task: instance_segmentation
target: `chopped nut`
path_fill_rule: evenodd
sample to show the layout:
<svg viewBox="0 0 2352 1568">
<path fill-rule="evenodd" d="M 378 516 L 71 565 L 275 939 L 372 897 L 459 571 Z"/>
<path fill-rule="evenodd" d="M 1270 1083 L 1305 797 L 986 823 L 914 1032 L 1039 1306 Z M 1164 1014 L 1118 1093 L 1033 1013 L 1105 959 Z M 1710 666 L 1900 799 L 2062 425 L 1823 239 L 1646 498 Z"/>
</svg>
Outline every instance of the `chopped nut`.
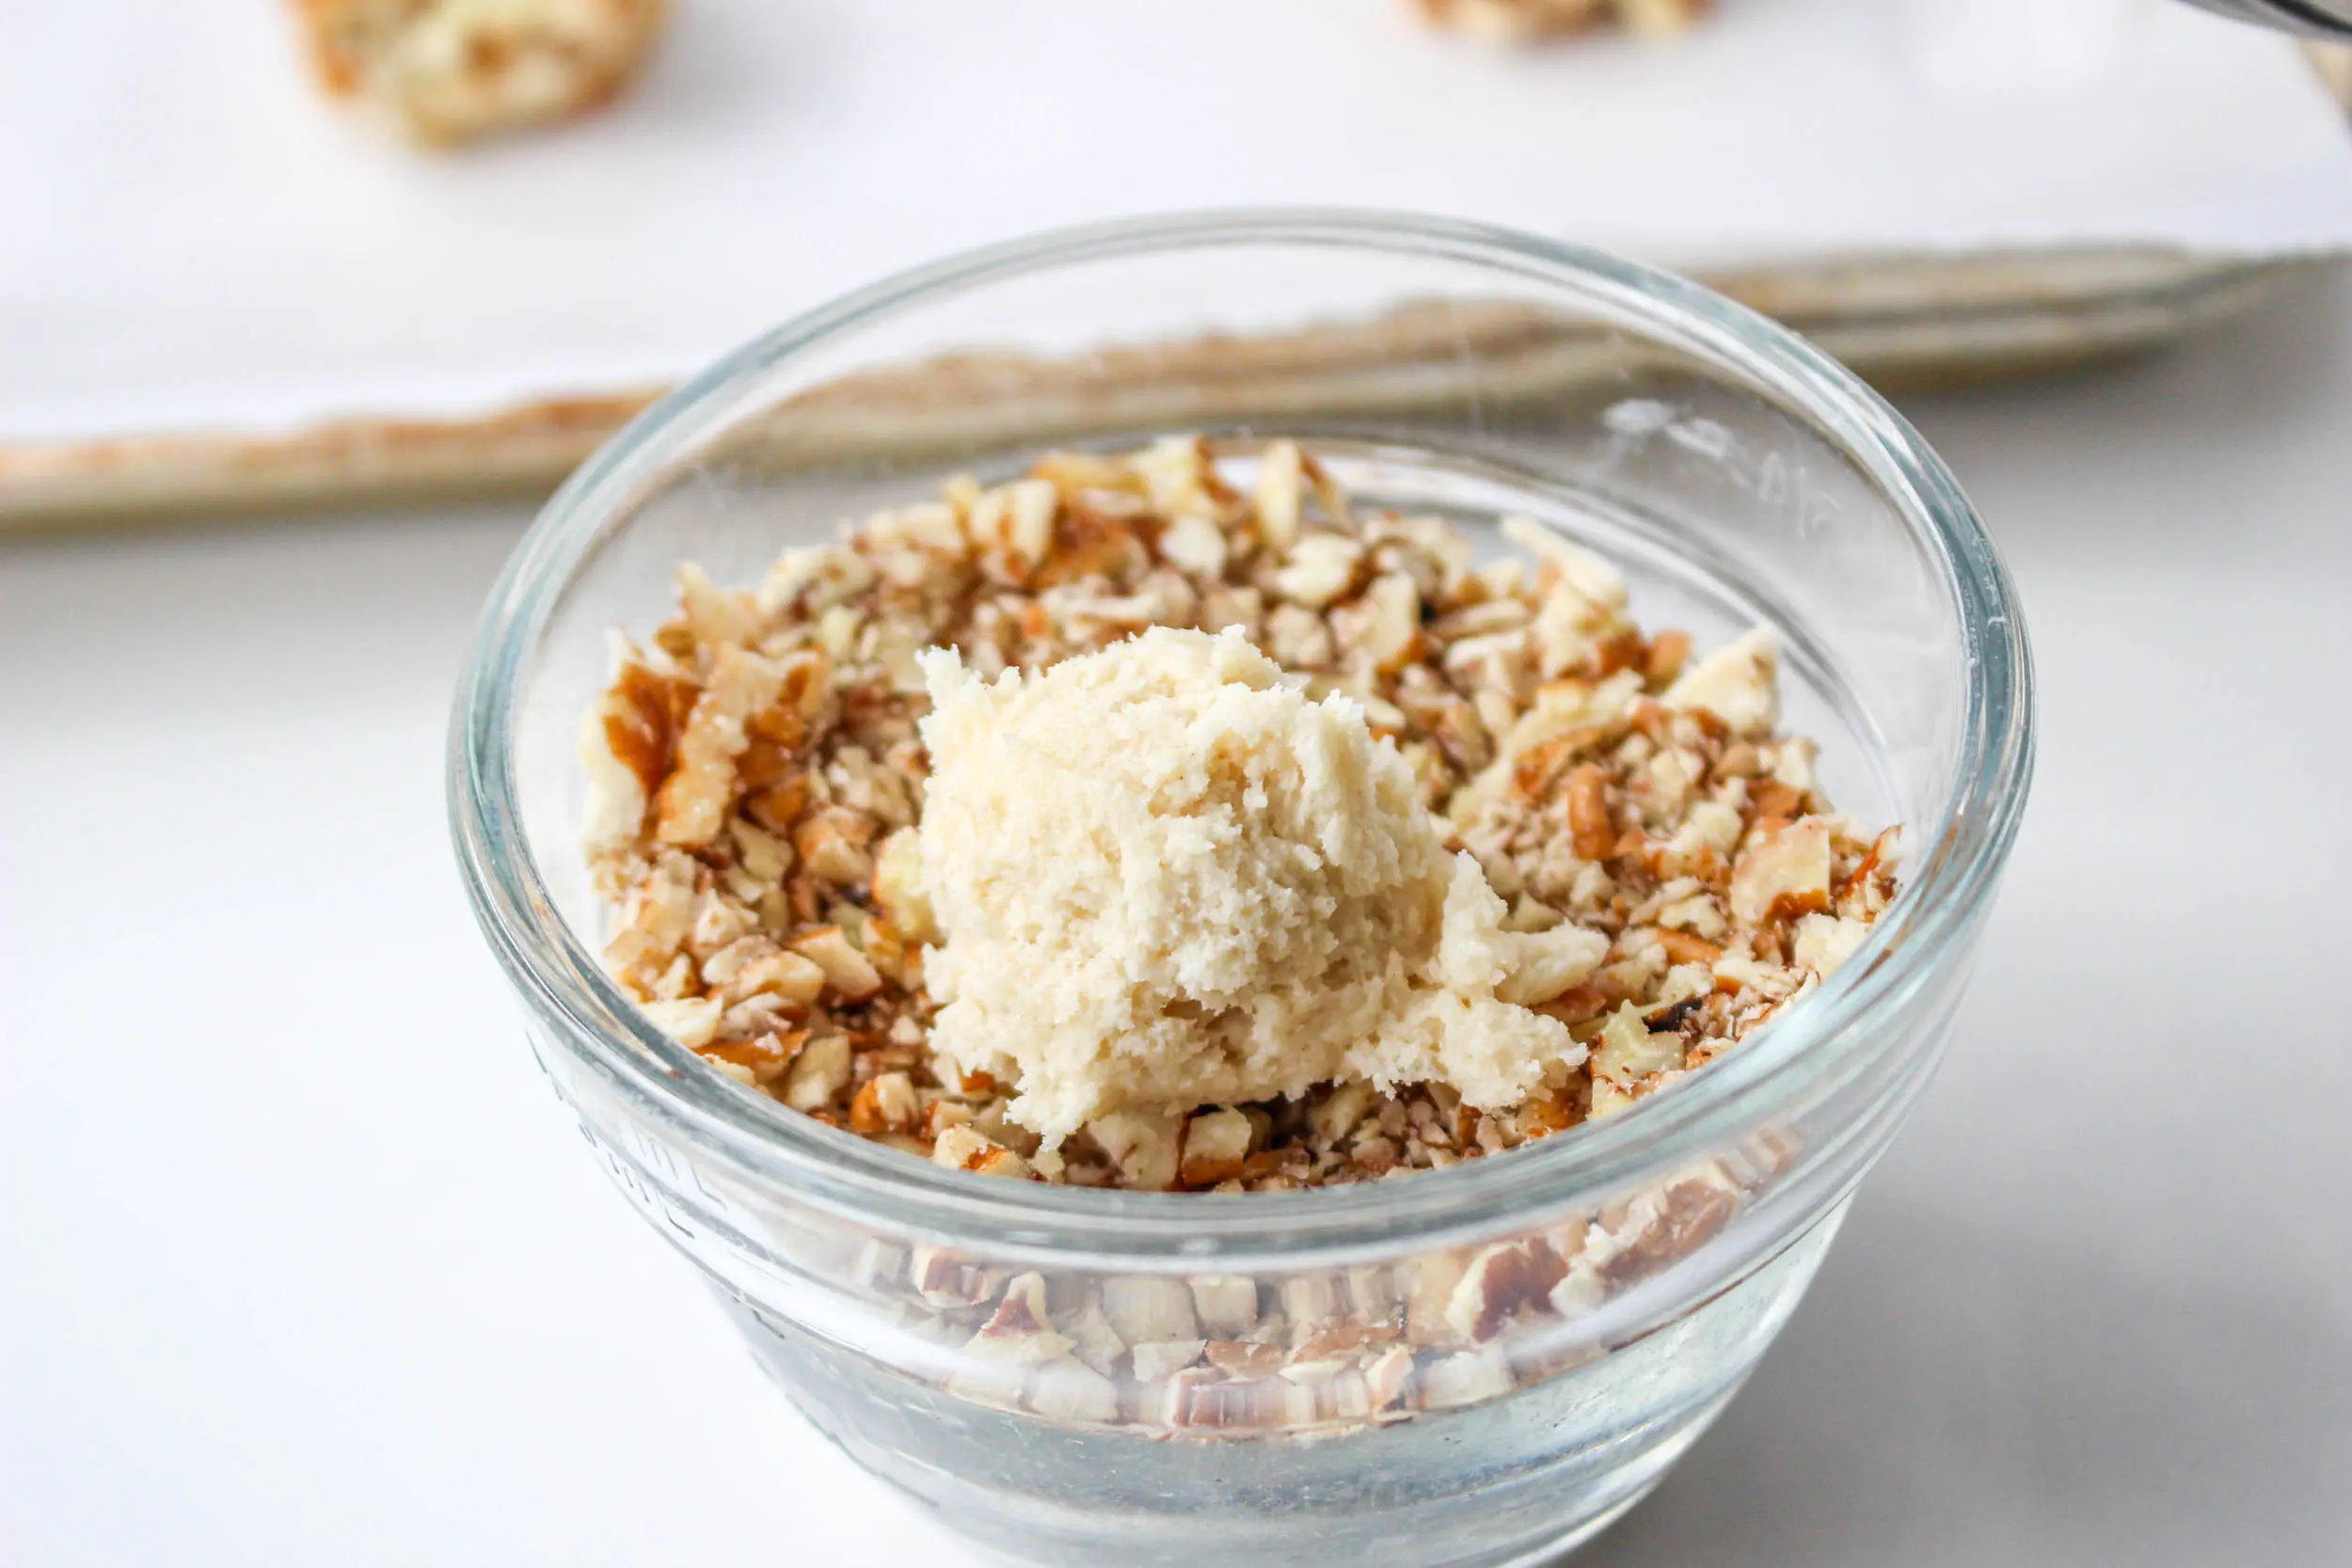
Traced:
<svg viewBox="0 0 2352 1568">
<path fill-rule="evenodd" d="M 726 1042 L 701 1047 L 698 1053 L 740 1081 L 763 1088 L 786 1072 L 807 1037 L 804 1031 L 779 1033 L 771 1031 L 755 1037 L 730 1039 Z M 732 1020 L 723 1020 L 722 1028 L 729 1027 Z"/>
<path fill-rule="evenodd" d="M 1343 1280 L 1331 1274 L 1318 1273 L 1295 1276 L 1282 1282 L 1279 1293 L 1282 1312 L 1293 1323 L 1302 1325 L 1336 1321 L 1343 1310 Z"/>
<path fill-rule="evenodd" d="M 1802 914 L 1826 909 L 1830 897 L 1831 852 L 1828 825 L 1819 818 L 1809 818 L 1765 832 L 1740 855 L 1731 879 L 1729 900 L 1733 918 L 1750 926 L 1772 919 L 1793 919 Z"/>
<path fill-rule="evenodd" d="M 1678 964 L 1711 964 L 1722 956 L 1722 949 L 1715 944 L 1685 931 L 1661 925 L 1654 934 L 1672 962 Z M 1668 911 L 1661 911 L 1662 918 Z"/>
<path fill-rule="evenodd" d="M 588 777 L 588 796 L 583 843 L 593 858 L 628 852 L 643 831 L 651 792 L 659 787 L 670 768 L 675 734 L 683 717 L 677 699 L 691 697 L 684 682 L 664 681 L 638 662 L 633 650 L 624 644 L 615 682 L 585 717 L 577 751 Z"/>
<path fill-rule="evenodd" d="M 1815 766 L 1818 749 L 1813 741 L 1802 736 L 1785 736 L 1772 750 L 1771 774 L 1775 780 L 1802 795 L 1808 793 L 1816 787 Z"/>
<path fill-rule="evenodd" d="M 848 1083 L 851 1070 L 850 1040 L 842 1035 L 828 1035 L 809 1039 L 801 1049 L 786 1077 L 784 1100 L 792 1109 L 813 1111 L 828 1105 Z"/>
<path fill-rule="evenodd" d="M 1061 1326 L 1073 1344 L 1073 1353 L 1081 1361 L 1104 1377 L 1116 1376 L 1118 1360 L 1128 1352 L 1126 1345 L 1113 1328 L 1097 1299 L 1090 1294 L 1076 1311 L 1068 1315 Z"/>
<path fill-rule="evenodd" d="M 1026 1180 L 1032 1173 L 1026 1162 L 1019 1154 L 1001 1146 L 970 1125 L 946 1127 L 933 1142 L 932 1158 L 936 1164 L 978 1174 Z"/>
<path fill-rule="evenodd" d="M 1195 1309 L 1195 1292 L 1180 1280 L 1148 1276 L 1117 1276 L 1104 1280 L 1100 1296 L 1104 1312 L 1121 1339 L 1132 1345 L 1178 1343 L 1195 1340 L 1200 1335 Z M 1254 1319 L 1255 1288 L 1250 1289 L 1251 1314 Z"/>
<path fill-rule="evenodd" d="M 1169 515 L 1214 514 L 1224 492 L 1203 441 L 1196 436 L 1170 436 L 1162 437 L 1130 460 L 1138 472 L 1154 509 Z"/>
<path fill-rule="evenodd" d="M 1742 989 L 1777 999 L 1789 993 L 1799 981 L 1796 974 L 1776 965 L 1759 960 L 1743 954 L 1726 953 L 1714 961 L 1710 968 L 1720 990 L 1728 987 L 1736 990 Z"/>
<path fill-rule="evenodd" d="M 1611 858 L 1618 834 L 1608 805 L 1606 776 L 1598 766 L 1590 763 L 1580 765 L 1569 773 L 1565 791 L 1570 832 L 1577 853 L 1584 859 L 1597 862 Z"/>
<path fill-rule="evenodd" d="M 1415 1365 L 1412 1353 L 1400 1345 L 1388 1350 L 1366 1364 L 1363 1374 L 1372 1407 L 1375 1411 L 1394 1409 L 1404 1404 L 1411 1392 Z"/>
<path fill-rule="evenodd" d="M 1417 1371 L 1422 1404 L 1424 1409 L 1443 1409 L 1471 1404 L 1509 1392 L 1515 1382 L 1507 1357 L 1495 1348 L 1438 1357 Z"/>
<path fill-rule="evenodd" d="M 1210 519 L 1191 514 L 1175 517 L 1162 534 L 1157 544 L 1164 558 L 1182 570 L 1200 578 L 1215 578 L 1224 574 L 1230 550 L 1224 531 Z"/>
<path fill-rule="evenodd" d="M 1120 1112 L 1100 1117 L 1087 1126 L 1095 1143 L 1119 1169 L 1125 1186 L 1139 1190 L 1163 1190 L 1175 1184 L 1179 1174 L 1179 1148 L 1184 1131 L 1178 1117 L 1163 1112 Z"/>
<path fill-rule="evenodd" d="M 688 562 L 677 569 L 676 579 L 682 614 L 695 642 L 713 645 L 722 643 L 747 644 L 757 632 L 759 616 L 751 595 L 721 589 L 700 565 Z"/>
<path fill-rule="evenodd" d="M 1292 669 L 1311 669 L 1328 666 L 1336 657 L 1336 648 L 1329 628 L 1321 617 L 1298 604 L 1278 605 L 1266 621 L 1266 637 L 1271 654 L 1279 661 Z"/>
<path fill-rule="evenodd" d="M 804 820 L 794 830 L 793 844 L 801 861 L 815 875 L 839 886 L 866 882 L 872 875 L 872 862 L 864 846 L 871 831 L 870 822 L 855 814 L 839 808 L 828 808 Z"/>
<path fill-rule="evenodd" d="M 1563 1318 L 1571 1320 L 1591 1311 L 1606 1298 L 1607 1287 L 1597 1267 L 1589 1259 L 1580 1259 L 1568 1266 L 1547 1298 L 1554 1313 Z"/>
<path fill-rule="evenodd" d="M 936 1307 L 950 1308 L 977 1305 L 993 1294 L 999 1276 L 944 1249 L 919 1245 L 912 1251 L 909 1267 L 910 1282 L 923 1301 Z"/>
<path fill-rule="evenodd" d="M 724 643 L 717 649 L 707 684 L 687 718 L 676 747 L 677 768 L 661 786 L 657 801 L 656 837 L 664 844 L 691 847 L 708 844 L 724 827 L 724 812 L 735 791 L 735 762 L 749 743 L 744 721 L 773 702 L 783 684 L 783 668 L 744 649 Z"/>
<path fill-rule="evenodd" d="M 714 1037 L 722 1010 L 722 1004 L 716 998 L 682 998 L 677 1000 L 647 1002 L 640 1005 L 641 1009 L 657 1027 L 689 1049 L 697 1049 L 709 1044 Z"/>
<path fill-rule="evenodd" d="M 1550 1002 L 1590 977 L 1610 950 L 1610 939 L 1601 933 L 1561 924 L 1547 930 L 1502 933 L 1497 943 L 1508 965 L 1508 974 L 1494 989 L 1499 1000 L 1533 1007 Z"/>
<path fill-rule="evenodd" d="M 814 962 L 799 954 L 770 948 L 754 955 L 743 962 L 725 990 L 729 1000 L 739 1001 L 755 995 L 773 995 L 791 1008 L 805 1008 L 816 1001 L 824 984 L 824 973 Z"/>
<path fill-rule="evenodd" d="M 1023 1400 L 1037 1414 L 1057 1420 L 1107 1424 L 1117 1421 L 1120 1413 L 1118 1386 L 1108 1375 L 1079 1359 L 1064 1358 L 1039 1367 L 1025 1382 Z"/>
<path fill-rule="evenodd" d="M 1204 1353 L 1208 1341 L 1195 1338 L 1181 1340 L 1136 1343 L 1132 1351 L 1132 1366 L 1136 1378 L 1147 1383 L 1162 1381 L 1199 1361 Z"/>
<path fill-rule="evenodd" d="M 1662 1269 L 1689 1254 L 1728 1223 L 1736 1200 L 1718 1169 L 1692 1174 L 1641 1196 L 1602 1244 L 1587 1247 L 1590 1259 L 1606 1285 L 1620 1287 Z"/>
<path fill-rule="evenodd" d="M 967 1355 L 1008 1365 L 1034 1367 L 1069 1355 L 1073 1348 L 1070 1340 L 1053 1330 L 1041 1276 L 1030 1273 L 1010 1280 L 995 1311 L 964 1349 Z"/>
<path fill-rule="evenodd" d="M 1288 599 L 1308 609 L 1320 610 L 1330 604 L 1350 587 L 1363 550 L 1359 543 L 1341 535 L 1315 532 L 1300 538 L 1291 551 L 1289 562 L 1274 573 L 1274 585 Z"/>
<path fill-rule="evenodd" d="M 882 989 L 882 976 L 837 926 L 822 926 L 805 930 L 792 941 L 792 950 L 814 964 L 821 972 L 828 986 L 846 1002 L 863 1001 Z"/>
<path fill-rule="evenodd" d="M 1644 665 L 1645 684 L 1655 689 L 1661 689 L 1670 686 L 1679 673 L 1691 651 L 1691 639 L 1687 633 L 1677 630 L 1661 632 L 1650 643 Z"/>
<path fill-rule="evenodd" d="M 1227 1109 L 1193 1116 L 1184 1128 L 1181 1179 L 1186 1186 L 1210 1186 L 1239 1175 L 1255 1132 L 1248 1117 L 1236 1110 Z"/>
<path fill-rule="evenodd" d="M 1760 627 L 1710 654 L 1682 673 L 1666 691 L 1662 700 L 1670 706 L 1702 708 L 1711 712 L 1737 734 L 1751 736 L 1767 734 L 1777 721 L 1777 651 L 1772 632 Z"/>
<path fill-rule="evenodd" d="M 1844 963 L 1867 937 L 1870 928 L 1859 920 L 1809 912 L 1797 923 L 1792 944 L 1792 957 L 1797 965 L 1814 970 L 1825 979 Z"/>
<path fill-rule="evenodd" d="M 1465 1271 L 1463 1261 L 1450 1253 L 1433 1253 L 1418 1258 L 1406 1266 L 1412 1276 L 1406 1299 L 1408 1341 L 1418 1346 L 1443 1343 L 1451 1337 L 1451 1326 L 1447 1320 L 1447 1309 Z"/>
<path fill-rule="evenodd" d="M 1134 1404 L 1134 1419 L 1147 1428 L 1167 1430 L 1185 1427 L 1196 1389 L 1222 1381 L 1222 1374 L 1204 1367 L 1183 1368 L 1157 1383 L 1139 1386 Z"/>
<path fill-rule="evenodd" d="M 1010 1149 L 992 1146 L 969 1158 L 961 1167 L 975 1174 L 1024 1180 L 1032 1179 L 1037 1173 L 1022 1156 Z M 964 1129 L 961 1132 L 970 1132 L 970 1129 Z"/>
<path fill-rule="evenodd" d="M 935 1141 L 947 1128 L 970 1125 L 974 1116 L 972 1108 L 956 1101 L 927 1094 L 920 1127 L 922 1134 Z"/>
<path fill-rule="evenodd" d="M 1563 1273 L 1563 1266 L 1549 1249 L 1523 1243 L 1486 1247 L 1473 1258 L 1449 1297 L 1445 1311 L 1446 1322 L 1460 1338 L 1482 1343 L 1495 1337 L 1519 1309 L 1545 1297 Z"/>
<path fill-rule="evenodd" d="M 1267 446 L 1261 460 L 1256 499 L 1257 511 L 1262 532 L 1268 545 L 1279 553 L 1286 553 L 1296 541 L 1300 531 L 1304 476 L 1301 451 L 1295 442 L 1278 439 Z"/>
<path fill-rule="evenodd" d="M 1347 1136 L 1360 1123 L 1374 1098 L 1373 1085 L 1360 1080 L 1352 1080 L 1336 1086 L 1311 1112 L 1315 1135 L 1326 1142 L 1335 1144 Z"/>
<path fill-rule="evenodd" d="M 1053 524 L 1059 499 L 1052 483 L 1043 480 L 1027 480 L 986 491 L 970 512 L 969 531 L 976 543 L 1003 549 L 1031 568 L 1041 565 L 1051 546 Z"/>
<path fill-rule="evenodd" d="M 1198 1276 L 1189 1281 L 1195 1311 L 1203 1333 L 1231 1339 L 1245 1337 L 1257 1323 L 1257 1292 L 1254 1281 L 1243 1276 Z"/>
<path fill-rule="evenodd" d="M 1358 650 L 1382 673 L 1400 670 L 1421 638 L 1421 607 L 1419 590 L 1411 578 L 1399 573 L 1389 573 L 1375 578 L 1366 589 L 1362 602 L 1367 611 Z"/>
<path fill-rule="evenodd" d="M 912 1078 L 904 1071 L 893 1071 L 877 1075 L 859 1089 L 850 1110 L 851 1129 L 861 1132 L 907 1132 L 914 1128 L 920 1114 L 920 1104 Z"/>
<path fill-rule="evenodd" d="M 1608 1020 L 1590 1059 L 1595 1085 L 1605 1080 L 1623 1090 L 1653 1073 L 1677 1069 L 1683 1066 L 1684 1046 L 1679 1035 L 1664 1032 L 1651 1033 L 1634 1005 L 1627 1002 Z"/>
<path fill-rule="evenodd" d="M 925 553 L 950 559 L 961 555 L 965 544 L 955 508 L 946 503 L 923 503 L 874 514 L 862 530 L 868 540 L 886 548 L 888 553 L 913 555 L 927 577 L 937 565 L 920 559 Z M 917 576 L 908 586 L 918 586 L 925 578 Z"/>
<path fill-rule="evenodd" d="M 1232 1375 L 1239 1377 L 1261 1377 L 1274 1375 L 1281 1367 L 1285 1359 L 1283 1353 L 1275 1346 L 1254 1342 L 1219 1340 L 1206 1342 L 1205 1354 L 1209 1364 Z"/>
<path fill-rule="evenodd" d="M 1624 605 L 1629 593 L 1624 578 L 1614 567 L 1542 522 L 1526 516 L 1504 516 L 1499 527 L 1505 537 L 1528 551 L 1590 605 L 1612 609 Z"/>
<path fill-rule="evenodd" d="M 1315 1395 L 1315 1417 L 1318 1422 L 1327 1424 L 1354 1424 L 1365 1421 L 1374 1414 L 1369 1389 L 1360 1372 L 1352 1364 L 1332 1364 L 1312 1370 L 1321 1375 L 1292 1379 L 1309 1384 Z M 1309 1369 L 1292 1369 L 1294 1372 Z"/>
<path fill-rule="evenodd" d="M 937 935 L 930 906 L 921 891 L 920 846 L 913 828 L 901 828 L 885 838 L 875 852 L 872 879 L 872 892 L 893 927 L 914 943 L 930 942 Z"/>
<path fill-rule="evenodd" d="M 1214 1429 L 1274 1429 L 1312 1424 L 1314 1402 L 1312 1392 L 1277 1378 L 1193 1384 L 1178 1425 Z"/>
</svg>

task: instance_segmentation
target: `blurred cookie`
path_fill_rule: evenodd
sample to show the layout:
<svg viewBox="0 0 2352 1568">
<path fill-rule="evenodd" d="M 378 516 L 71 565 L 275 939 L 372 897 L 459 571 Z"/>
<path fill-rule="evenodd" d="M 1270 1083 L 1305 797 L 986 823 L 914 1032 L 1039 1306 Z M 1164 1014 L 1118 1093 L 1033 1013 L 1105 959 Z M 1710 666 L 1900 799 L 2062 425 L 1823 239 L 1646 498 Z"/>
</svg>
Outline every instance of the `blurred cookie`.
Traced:
<svg viewBox="0 0 2352 1568">
<path fill-rule="evenodd" d="M 1662 34 L 1678 31 L 1700 20 L 1711 9 L 1712 0 L 1411 0 L 1419 13 L 1429 23 L 1495 42 L 1517 43 L 1616 25 L 1637 33 Z"/>
<path fill-rule="evenodd" d="M 387 116 L 420 144 L 447 146 L 574 118 L 605 103 L 626 86 L 649 55 L 664 19 L 665 0 L 295 0 L 318 78 L 331 94 L 358 100 Z"/>
</svg>

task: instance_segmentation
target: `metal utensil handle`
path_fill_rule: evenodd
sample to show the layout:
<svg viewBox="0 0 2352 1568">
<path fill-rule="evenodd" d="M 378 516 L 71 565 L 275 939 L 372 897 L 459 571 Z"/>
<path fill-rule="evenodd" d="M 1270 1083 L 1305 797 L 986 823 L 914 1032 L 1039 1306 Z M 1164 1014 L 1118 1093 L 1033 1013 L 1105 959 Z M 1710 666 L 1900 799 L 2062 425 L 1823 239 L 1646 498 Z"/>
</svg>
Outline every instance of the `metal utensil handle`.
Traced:
<svg viewBox="0 0 2352 1568">
<path fill-rule="evenodd" d="M 2317 39 L 2352 40 L 2352 0 L 2188 0 L 2191 4 L 2231 18 Z"/>
</svg>

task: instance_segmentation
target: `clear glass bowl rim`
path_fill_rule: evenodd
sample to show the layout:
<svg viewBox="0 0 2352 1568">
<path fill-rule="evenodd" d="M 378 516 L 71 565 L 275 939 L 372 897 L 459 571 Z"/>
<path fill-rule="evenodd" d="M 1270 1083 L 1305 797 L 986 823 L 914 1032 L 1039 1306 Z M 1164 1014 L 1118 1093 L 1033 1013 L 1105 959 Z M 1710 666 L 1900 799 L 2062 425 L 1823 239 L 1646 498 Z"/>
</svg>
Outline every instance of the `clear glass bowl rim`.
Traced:
<svg viewBox="0 0 2352 1568">
<path fill-rule="evenodd" d="M 1906 420 L 1852 373 L 1785 328 L 1696 284 L 1584 247 L 1484 224 L 1397 213 L 1284 209 L 1204 211 L 1087 225 L 973 250 L 891 277 L 798 316 L 684 382 L 600 448 L 548 502 L 503 568 L 485 609 L 457 692 L 449 761 L 449 805 L 461 878 L 485 935 L 526 1003 L 575 1058 L 660 1128 L 819 1208 L 940 1240 L 1148 1268 L 1178 1260 L 1297 1266 L 1442 1244 L 1526 1215 L 1599 1201 L 1708 1154 L 1773 1108 L 1870 1069 L 1886 1051 L 1924 1051 L 1935 1031 L 1882 1028 L 1944 959 L 1992 889 L 2014 838 L 2032 768 L 2031 661 L 2014 590 L 1996 550 L 1955 480 Z M 1726 366 L 1804 417 L 1867 475 L 1931 548 L 1960 608 L 1968 660 L 1960 761 L 1935 841 L 1906 846 L 1910 882 L 1858 953 L 1804 1006 L 1739 1052 L 1607 1122 L 1500 1156 L 1400 1180 L 1269 1195 L 1136 1194 L 973 1179 L 827 1127 L 740 1089 L 645 1022 L 561 919 L 523 836 L 515 763 L 516 679 L 573 576 L 612 518 L 679 453 L 723 426 L 745 388 L 834 335 L 954 293 L 1077 261 L 1223 245 L 1333 247 L 1466 261 L 1536 281 L 1608 309 L 1656 338 Z"/>
</svg>

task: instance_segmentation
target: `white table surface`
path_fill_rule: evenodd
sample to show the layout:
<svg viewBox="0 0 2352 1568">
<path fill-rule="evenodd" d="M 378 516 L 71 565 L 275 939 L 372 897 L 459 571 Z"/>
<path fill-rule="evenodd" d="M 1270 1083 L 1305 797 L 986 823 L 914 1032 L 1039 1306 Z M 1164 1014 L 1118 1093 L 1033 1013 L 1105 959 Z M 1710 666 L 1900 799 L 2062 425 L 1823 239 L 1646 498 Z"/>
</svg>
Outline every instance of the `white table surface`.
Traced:
<svg viewBox="0 0 2352 1568">
<path fill-rule="evenodd" d="M 0 546 L 0 1047 L 6 1050 L 6 1478 L 20 1564 L 873 1564 L 967 1559 L 818 1439 L 764 1386 L 686 1267 L 622 1206 L 540 1082 L 461 901 L 443 838 L 443 717 L 461 640 L 523 514 L 501 509 Z M 2316 1564 L 2352 1561 L 2352 1023 L 2343 1004 L 2352 633 L 2352 274 L 2334 274 L 2257 323 L 2126 368 L 1912 404 L 2003 540 L 2024 589 L 2042 677 L 2042 769 L 1951 1061 L 1861 1201 L 1809 1300 L 1742 1398 L 1659 1492 L 1585 1560 L 1610 1565 Z"/>
</svg>

